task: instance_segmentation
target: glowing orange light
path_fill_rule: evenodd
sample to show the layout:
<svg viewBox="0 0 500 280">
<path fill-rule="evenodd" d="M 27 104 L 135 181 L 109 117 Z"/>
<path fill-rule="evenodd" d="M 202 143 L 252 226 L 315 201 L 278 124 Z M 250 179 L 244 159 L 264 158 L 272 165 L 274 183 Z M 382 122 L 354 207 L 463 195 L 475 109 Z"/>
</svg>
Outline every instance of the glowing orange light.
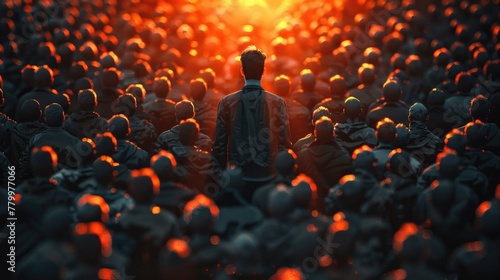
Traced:
<svg viewBox="0 0 500 280">
<path fill-rule="evenodd" d="M 159 214 L 161 209 L 160 208 L 159 206 L 153 206 L 151 209 L 152 214 Z"/>
<path fill-rule="evenodd" d="M 270 280 L 302 280 L 303 278 L 302 274 L 299 270 L 291 268 L 280 268 L 276 273 L 276 274 L 271 277 Z"/>
<path fill-rule="evenodd" d="M 98 275 L 99 279 L 105 280 L 106 279 L 114 279 L 114 274 L 112 269 L 104 268 L 100 269 L 99 270 Z"/>
<path fill-rule="evenodd" d="M 339 220 L 341 221 L 337 221 L 331 224 L 329 228 L 330 232 L 334 234 L 341 231 L 347 231 L 349 228 L 349 224 L 348 222 L 344 220 Z"/>
<path fill-rule="evenodd" d="M 75 226 L 74 231 L 77 235 L 89 234 L 98 235 L 101 245 L 101 252 L 103 256 L 108 257 L 111 255 L 112 251 L 111 247 L 112 241 L 110 232 L 108 231 L 102 223 L 98 222 L 93 222 L 89 223 L 79 223 Z"/>
<path fill-rule="evenodd" d="M 326 267 L 330 266 L 333 262 L 332 258 L 329 256 L 327 255 L 322 256 L 319 260 L 319 263 L 321 267 Z"/>
<path fill-rule="evenodd" d="M 401 226 L 401 228 L 394 234 L 393 247 L 396 252 L 400 252 L 401 251 L 403 247 L 403 243 L 408 237 L 417 233 L 418 231 L 418 227 L 413 223 L 406 223 Z"/>
<path fill-rule="evenodd" d="M 167 243 L 167 248 L 171 251 L 176 253 L 182 258 L 187 258 L 190 254 L 190 249 L 188 245 L 184 240 L 172 238 Z"/>
<path fill-rule="evenodd" d="M 356 179 L 355 175 L 351 174 L 347 175 L 346 175 L 342 177 L 339 181 L 340 184 L 343 185 L 348 182 L 356 180 Z"/>
<path fill-rule="evenodd" d="M 307 231 L 310 232 L 316 232 L 318 230 L 316 226 L 313 224 L 308 224 L 307 227 Z"/>
<path fill-rule="evenodd" d="M 90 194 L 85 194 L 79 199 L 77 203 L 80 206 L 84 206 L 82 205 L 89 204 L 99 206 L 99 207 L 101 211 L 101 221 L 106 222 L 109 220 L 109 213 L 110 209 L 109 206 L 103 198 L 99 196 Z"/>
<path fill-rule="evenodd" d="M 486 211 L 488 211 L 491 207 L 491 202 L 489 201 L 484 201 L 484 202 L 480 204 L 476 210 L 476 216 L 478 217 L 482 217 Z"/>
<path fill-rule="evenodd" d="M 209 198 L 202 194 L 200 194 L 186 204 L 184 208 L 184 219 L 189 220 L 193 211 L 194 210 L 199 207 L 206 207 L 210 209 L 211 215 L 215 218 L 219 216 L 219 209 L 217 205 Z"/>
<path fill-rule="evenodd" d="M 254 29 L 255 28 L 251 25 L 248 24 L 243 26 L 243 31 L 247 33 L 251 33 Z"/>
<path fill-rule="evenodd" d="M 195 49 L 191 49 L 189 52 L 190 55 L 192 56 L 196 56 L 198 53 Z"/>
<path fill-rule="evenodd" d="M 318 217 L 318 213 L 319 214 L 317 210 L 313 210 L 311 213 L 312 216 L 314 217 Z"/>
<path fill-rule="evenodd" d="M 333 215 L 333 220 L 336 222 L 340 221 L 345 219 L 345 216 L 343 212 L 339 212 Z"/>
</svg>

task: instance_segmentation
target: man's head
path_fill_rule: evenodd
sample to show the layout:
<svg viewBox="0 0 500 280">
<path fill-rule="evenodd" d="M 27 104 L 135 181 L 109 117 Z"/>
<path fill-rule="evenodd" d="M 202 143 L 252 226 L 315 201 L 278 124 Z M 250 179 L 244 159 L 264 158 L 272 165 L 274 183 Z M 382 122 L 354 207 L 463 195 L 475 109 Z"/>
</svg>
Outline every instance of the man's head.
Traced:
<svg viewBox="0 0 500 280">
<path fill-rule="evenodd" d="M 315 122 L 314 134 L 317 140 L 319 141 L 323 141 L 331 139 L 334 135 L 334 127 L 332 122 L 330 118 L 326 117 L 321 117 L 320 119 Z"/>
<path fill-rule="evenodd" d="M 108 68 L 104 70 L 103 71 L 101 77 L 101 81 L 103 88 L 116 88 L 118 85 L 120 81 L 120 74 L 116 68 Z"/>
<path fill-rule="evenodd" d="M 55 172 L 58 160 L 58 156 L 51 146 L 44 146 L 40 148 L 33 148 L 31 155 L 31 159 L 30 161 L 32 170 L 35 176 L 40 177 L 49 177 Z"/>
<path fill-rule="evenodd" d="M 96 149 L 96 156 L 100 157 L 101 155 L 112 156 L 117 150 L 117 141 L 116 139 L 111 132 L 105 132 L 102 134 L 97 134 L 94 140 L 94 142 L 96 146 L 95 151 Z"/>
<path fill-rule="evenodd" d="M 136 98 L 131 94 L 127 93 L 118 97 L 115 109 L 117 114 L 123 114 L 128 117 L 134 116 L 137 106 Z"/>
<path fill-rule="evenodd" d="M 464 94 L 470 94 L 471 90 L 473 89 L 475 85 L 475 81 L 474 79 L 469 73 L 465 72 L 460 72 L 455 78 L 455 83 L 457 87 L 458 91 Z"/>
<path fill-rule="evenodd" d="M 343 98 L 346 92 L 347 88 L 347 87 L 344 76 L 336 75 L 329 79 L 329 90 L 330 94 L 332 97 Z"/>
<path fill-rule="evenodd" d="M 358 118 L 362 111 L 362 105 L 360 101 L 356 98 L 351 96 L 346 99 L 344 103 L 344 113 L 348 119 L 352 121 Z"/>
<path fill-rule="evenodd" d="M 396 128 L 394 123 L 391 119 L 387 118 L 384 118 L 384 119 L 378 122 L 377 128 L 376 135 L 378 139 L 381 144 L 392 144 L 395 140 L 397 136 L 396 135 Z"/>
<path fill-rule="evenodd" d="M 202 78 L 198 78 L 190 81 L 190 94 L 193 99 L 193 100 L 197 100 L 200 101 L 204 99 L 207 89 L 207 85 L 203 79 Z"/>
<path fill-rule="evenodd" d="M 174 156 L 169 152 L 162 150 L 151 158 L 151 167 L 157 175 L 161 181 L 167 181 L 172 180 L 175 174 L 177 164 Z"/>
<path fill-rule="evenodd" d="M 316 77 L 313 72 L 309 69 L 305 69 L 301 71 L 300 76 L 300 80 L 301 88 L 305 91 L 310 92 L 314 91 L 314 90 L 316 83 Z"/>
<path fill-rule="evenodd" d="M 277 77 L 276 77 L 274 81 L 275 89 L 275 94 L 279 96 L 285 98 L 289 95 L 290 91 L 290 87 L 291 85 L 289 77 L 285 75 L 281 75 Z"/>
<path fill-rule="evenodd" d="M 191 147 L 195 145 L 197 140 L 198 140 L 200 129 L 198 123 L 193 119 L 188 119 L 184 121 L 182 121 L 179 125 L 179 140 L 182 145 L 187 146 L 191 146 Z"/>
<path fill-rule="evenodd" d="M 26 122 L 30 122 L 39 120 L 41 115 L 40 103 L 35 99 L 30 99 L 23 102 L 21 109 L 22 120 Z"/>
<path fill-rule="evenodd" d="M 398 82 L 395 80 L 388 80 L 383 86 L 383 95 L 384 99 L 388 102 L 396 102 L 399 100 L 402 93 L 402 89 Z"/>
<path fill-rule="evenodd" d="M 423 122 L 427 121 L 428 117 L 428 111 L 426 107 L 421 103 L 415 102 L 410 108 L 408 117 L 409 121 L 421 121 Z"/>
<path fill-rule="evenodd" d="M 159 98 L 166 98 L 171 89 L 171 84 L 170 80 L 167 77 L 163 76 L 161 77 L 157 77 L 154 79 L 153 86 L 153 91 L 155 95 Z"/>
<path fill-rule="evenodd" d="M 63 109 L 60 105 L 56 103 L 52 103 L 52 104 L 46 106 L 44 111 L 45 119 L 46 124 L 50 127 L 61 127 L 63 122 L 65 118 Z"/>
<path fill-rule="evenodd" d="M 92 89 L 84 89 L 86 90 L 81 90 L 78 94 L 78 103 L 81 110 L 86 111 L 93 111 L 95 107 L 96 105 L 97 107 L 97 96 L 94 90 Z"/>
<path fill-rule="evenodd" d="M 375 80 L 376 78 L 376 74 L 374 66 L 372 64 L 364 63 L 359 67 L 358 72 L 358 76 L 361 81 L 364 85 L 368 85 L 372 84 Z"/>
<path fill-rule="evenodd" d="M 201 78 L 205 81 L 206 84 L 208 89 L 213 88 L 215 84 L 215 78 L 216 76 L 214 70 L 210 69 L 212 68 L 206 68 L 208 69 L 200 70 L 200 74 Z"/>
<path fill-rule="evenodd" d="M 487 136 L 488 130 L 486 125 L 480 121 L 479 120 L 477 121 L 468 123 L 465 128 L 465 134 L 467 138 L 468 142 L 470 148 L 479 148 L 483 147 L 487 138 Z"/>
<path fill-rule="evenodd" d="M 255 80 L 260 80 L 264 71 L 264 67 L 265 61 L 267 57 L 265 53 L 262 50 L 258 49 L 254 46 L 249 46 L 242 52 L 240 60 L 241 60 L 242 68 L 243 76 L 244 74 L 246 80 L 254 79 Z"/>
<path fill-rule="evenodd" d="M 482 95 L 477 96 L 471 100 L 471 106 L 469 110 L 473 120 L 479 120 L 482 122 L 487 122 L 491 111 L 492 109 L 492 105 L 490 101 Z"/>
<path fill-rule="evenodd" d="M 434 88 L 429 92 L 428 97 L 428 104 L 431 108 L 434 107 L 441 107 L 443 106 L 446 99 L 446 95 L 443 90 L 436 88 Z"/>
<path fill-rule="evenodd" d="M 329 110 L 325 107 L 323 106 L 321 106 L 319 107 L 313 111 L 312 118 L 312 122 L 313 126 L 315 125 L 316 121 L 317 121 L 323 117 L 327 117 L 327 118 L 331 119 L 331 114 Z"/>
<path fill-rule="evenodd" d="M 195 117 L 195 109 L 193 103 L 189 100 L 183 100 L 176 103 L 175 108 L 175 114 L 178 122 L 180 122 L 184 120 L 190 119 Z"/>
<path fill-rule="evenodd" d="M 118 140 L 122 140 L 126 138 L 130 133 L 130 124 L 128 119 L 125 115 L 121 114 L 117 115 L 114 115 L 112 118 L 107 121 L 108 123 L 108 129 L 113 135 Z"/>
<path fill-rule="evenodd" d="M 47 65 L 43 65 L 37 69 L 34 75 L 34 80 L 36 88 L 37 87 L 43 88 L 47 88 L 52 86 L 54 80 L 53 75 L 53 71 Z"/>
<path fill-rule="evenodd" d="M 132 94 L 135 98 L 138 105 L 141 105 L 145 99 L 146 91 L 143 85 L 141 84 L 132 84 L 128 86 L 125 92 L 128 93 Z"/>
</svg>

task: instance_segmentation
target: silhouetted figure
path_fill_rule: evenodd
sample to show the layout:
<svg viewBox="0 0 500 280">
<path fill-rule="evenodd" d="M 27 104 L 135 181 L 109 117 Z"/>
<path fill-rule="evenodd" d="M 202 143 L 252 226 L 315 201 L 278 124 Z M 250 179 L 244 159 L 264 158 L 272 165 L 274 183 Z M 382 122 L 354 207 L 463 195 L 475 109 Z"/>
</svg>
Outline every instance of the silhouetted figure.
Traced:
<svg viewBox="0 0 500 280">
<path fill-rule="evenodd" d="M 344 101 L 347 90 L 346 82 L 343 76 L 335 75 L 329 79 L 329 89 L 330 97 L 323 100 L 315 106 L 314 111 L 321 106 L 325 107 L 330 111 L 331 117 L 333 123 L 345 123 L 346 118 L 343 112 L 344 108 Z"/>
<path fill-rule="evenodd" d="M 314 73 L 309 69 L 303 69 L 300 74 L 300 85 L 301 89 L 296 92 L 292 94 L 293 99 L 305 106 L 309 111 L 312 111 L 314 107 L 323 99 L 322 95 L 316 92 L 315 89 L 316 81 L 316 77 Z"/>
<path fill-rule="evenodd" d="M 211 105 L 205 101 L 205 97 L 207 89 L 206 83 L 200 78 L 190 81 L 190 96 L 194 106 L 195 110 L 195 114 L 194 119 L 199 123 L 200 127 L 200 132 L 208 136 L 209 136 L 211 140 L 214 136 L 215 131 L 216 113 L 216 108 Z"/>
<path fill-rule="evenodd" d="M 157 123 L 155 125 L 157 133 L 159 134 L 172 128 L 175 124 L 175 102 L 167 98 L 167 97 L 171 90 L 171 85 L 170 80 L 166 77 L 156 77 L 153 83 L 153 92 L 156 98 L 150 102 L 143 105 L 146 112 L 152 115 L 157 119 Z"/>
<path fill-rule="evenodd" d="M 130 133 L 130 123 L 127 117 L 123 115 L 116 115 L 108 120 L 108 129 L 113 135 L 117 141 L 117 151 L 113 154 L 112 158 L 117 162 L 124 165 L 130 169 L 136 169 L 145 167 L 149 165 L 149 154 L 144 150 L 138 147 L 133 143 L 125 139 Z"/>
<path fill-rule="evenodd" d="M 104 133 L 107 129 L 106 119 L 100 117 L 94 110 L 97 105 L 97 95 L 92 89 L 88 89 L 78 92 L 78 100 L 79 110 L 69 115 L 63 124 L 63 128 L 80 139 L 85 138 L 93 138 L 98 133 Z"/>
<path fill-rule="evenodd" d="M 175 147 L 181 145 L 179 138 L 179 123 L 188 119 L 193 119 L 195 116 L 195 110 L 194 106 L 192 102 L 188 100 L 184 100 L 179 102 L 175 106 L 175 112 L 176 118 L 178 123 L 169 130 L 165 131 L 159 135 L 155 143 L 156 151 L 162 150 L 171 151 Z M 210 151 L 212 143 L 211 139 L 206 135 L 200 132 L 197 140 L 195 144 L 196 147 L 204 151 Z"/>
<path fill-rule="evenodd" d="M 359 67 L 358 72 L 358 76 L 361 82 L 361 85 L 354 89 L 352 89 L 347 92 L 347 96 L 357 98 L 361 103 L 363 109 L 359 119 L 364 120 L 366 115 L 368 111 L 369 106 L 378 99 L 382 97 L 382 90 L 379 85 L 375 84 L 376 78 L 376 74 L 374 66 L 372 64 L 364 63 Z"/>
<path fill-rule="evenodd" d="M 298 153 L 298 171 L 306 174 L 312 178 L 318 187 L 318 195 L 320 203 L 326 195 L 330 187 L 337 183 L 339 179 L 350 171 L 351 165 L 351 159 L 349 153 L 337 143 L 334 137 L 334 129 L 330 119 L 323 117 L 315 123 L 315 140 L 310 144 L 308 148 Z"/>
<path fill-rule="evenodd" d="M 274 81 L 275 93 L 282 98 L 285 102 L 289 118 L 290 126 L 291 141 L 294 143 L 302 137 L 306 135 L 312 131 L 310 116 L 310 112 L 307 107 L 306 107 L 297 101 L 290 98 L 290 80 L 286 75 L 282 75 L 277 77 Z"/>
<path fill-rule="evenodd" d="M 42 114 L 39 102 L 34 99 L 30 99 L 25 101 L 21 108 L 21 111 L 23 118 L 19 123 L 11 128 L 10 137 L 10 147 L 8 150 L 8 156 L 12 162 L 19 162 L 22 154 L 25 150 L 31 138 L 35 135 L 45 130 L 47 126 L 39 121 Z M 3 125 L 4 129 L 9 125 Z M 7 136 L 3 139 L 9 139 Z"/>
<path fill-rule="evenodd" d="M 269 181 L 273 176 L 272 165 L 277 152 L 290 147 L 290 133 L 288 117 L 284 100 L 266 91 L 261 87 L 260 82 L 264 68 L 266 56 L 263 52 L 253 47 L 249 47 L 241 54 L 242 72 L 245 78 L 245 86 L 239 91 L 224 97 L 220 102 L 218 108 L 216 131 L 212 150 L 221 167 L 225 168 L 228 164 L 234 164 L 242 168 L 246 181 Z"/>
<path fill-rule="evenodd" d="M 314 133 L 308 133 L 308 134 L 298 140 L 293 145 L 293 149 L 295 153 L 297 153 L 307 148 L 315 139 Z M 323 107 L 319 107 L 314 110 L 314 111 L 312 115 L 312 121 L 311 121 L 313 128 L 315 123 L 315 122 L 319 120 L 321 117 L 325 117 L 330 118 L 331 114 L 329 110 L 327 108 Z"/>
<path fill-rule="evenodd" d="M 384 84 L 382 93 L 383 97 L 375 102 L 370 106 L 370 111 L 366 114 L 366 122 L 371 128 L 376 128 L 378 122 L 387 117 L 397 124 L 401 123 L 407 126 L 408 122 L 407 114 L 408 116 L 408 106 L 404 102 L 400 101 L 402 91 L 401 87 L 396 80 L 389 80 Z"/>
<path fill-rule="evenodd" d="M 424 167 L 426 167 L 434 162 L 438 153 L 442 151 L 443 145 L 442 140 L 427 129 L 426 123 L 428 120 L 428 111 L 426 107 L 420 103 L 415 103 L 410 108 L 408 118 L 410 122 L 409 127 L 410 137 L 407 148 L 411 155 L 415 157 L 422 165 Z"/>
<path fill-rule="evenodd" d="M 363 105 L 359 100 L 354 97 L 350 97 L 345 100 L 344 107 L 344 113 L 347 119 L 346 123 L 339 123 L 335 124 L 335 138 L 339 144 L 347 150 L 351 154 L 356 149 L 363 145 L 367 145 L 373 147 L 377 144 L 377 139 L 375 135 L 375 130 L 367 125 L 366 123 L 361 121 L 361 117 L 363 110 Z"/>
</svg>

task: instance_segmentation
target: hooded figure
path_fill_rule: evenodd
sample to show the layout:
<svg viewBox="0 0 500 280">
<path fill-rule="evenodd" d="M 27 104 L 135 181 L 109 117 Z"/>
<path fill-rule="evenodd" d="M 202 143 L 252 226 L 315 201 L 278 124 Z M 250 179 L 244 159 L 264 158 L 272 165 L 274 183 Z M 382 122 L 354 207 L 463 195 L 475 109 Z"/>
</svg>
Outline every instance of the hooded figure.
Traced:
<svg viewBox="0 0 500 280">
<path fill-rule="evenodd" d="M 312 178 L 318 187 L 318 200 L 322 202 L 330 187 L 337 183 L 340 178 L 348 173 L 351 169 L 351 158 L 348 152 L 338 144 L 334 137 L 333 125 L 330 119 L 323 117 L 315 123 L 315 136 L 316 140 L 305 150 L 299 152 L 297 161 L 299 173 L 304 173 Z"/>
</svg>

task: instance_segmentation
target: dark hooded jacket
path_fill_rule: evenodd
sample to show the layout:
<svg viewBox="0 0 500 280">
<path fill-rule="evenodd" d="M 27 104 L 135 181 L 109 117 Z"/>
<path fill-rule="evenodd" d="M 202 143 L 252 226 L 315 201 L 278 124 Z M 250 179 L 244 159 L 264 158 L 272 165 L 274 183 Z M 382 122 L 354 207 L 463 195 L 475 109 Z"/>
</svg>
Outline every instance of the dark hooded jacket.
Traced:
<svg viewBox="0 0 500 280">
<path fill-rule="evenodd" d="M 152 153 L 155 147 L 155 142 L 157 138 L 157 134 L 154 125 L 150 122 L 139 118 L 135 115 L 129 118 L 130 122 L 130 128 L 131 132 L 128 137 L 128 140 L 134 143 L 142 149 Z"/>
<path fill-rule="evenodd" d="M 14 162 L 18 163 L 20 159 L 22 154 L 26 148 L 31 138 L 35 135 L 46 130 L 47 127 L 43 124 L 38 122 L 24 122 L 16 125 L 12 130 L 10 136 L 11 143 L 8 155 L 10 159 Z"/>
<path fill-rule="evenodd" d="M 98 113 L 94 112 L 86 111 L 79 111 L 73 113 L 65 120 L 63 124 L 63 128 L 73 135 L 81 139 L 84 138 L 94 138 L 98 133 L 102 133 L 107 131 L 107 124 L 106 119 L 100 117 Z"/>
<path fill-rule="evenodd" d="M 73 196 L 68 192 L 64 190 L 57 187 L 56 181 L 48 178 L 34 178 L 26 180 L 17 187 L 16 191 L 22 195 L 24 194 L 28 194 L 36 198 L 42 207 L 44 211 L 52 207 L 58 206 L 69 207 L 73 201 Z"/>
<path fill-rule="evenodd" d="M 228 162 L 242 168 L 245 180 L 264 181 L 272 179 L 274 159 L 278 152 L 291 147 L 289 122 L 284 100 L 274 94 L 267 92 L 260 86 L 246 86 L 241 90 L 225 97 L 219 102 L 215 136 L 212 150 L 221 167 L 225 168 Z"/>
<path fill-rule="evenodd" d="M 335 125 L 335 138 L 341 147 L 346 148 L 350 155 L 355 151 L 354 150 L 364 145 L 367 145 L 373 147 L 378 144 L 378 140 L 375 134 L 375 130 L 363 122 L 357 122 L 355 123 L 351 123 L 339 124 L 341 123 Z"/>
<path fill-rule="evenodd" d="M 337 183 L 340 178 L 349 173 L 351 169 L 351 158 L 347 151 L 343 149 L 333 138 L 323 142 L 315 141 L 310 145 L 308 149 L 299 152 L 297 161 L 299 173 L 304 173 L 312 178 L 318 187 L 318 198 L 321 202 L 332 186 Z"/>
<path fill-rule="evenodd" d="M 408 125 L 408 108 L 403 105 L 402 103 L 398 102 L 386 102 L 381 105 L 369 111 L 366 117 L 366 121 L 367 125 L 375 129 L 379 121 L 387 117 L 392 120 L 396 124 L 403 123 L 404 125 Z"/>
<path fill-rule="evenodd" d="M 418 160 L 421 162 L 424 168 L 435 162 L 437 154 L 443 150 L 443 143 L 441 139 L 428 130 L 424 122 L 416 121 L 412 121 L 410 124 L 410 138 L 409 142 L 407 146 L 408 151 Z"/>
<path fill-rule="evenodd" d="M 176 125 L 169 130 L 161 133 L 156 141 L 156 151 L 165 150 L 169 151 L 176 147 L 182 146 L 179 140 L 179 127 L 180 126 Z M 195 144 L 196 147 L 202 150 L 207 152 L 211 150 L 212 140 L 206 135 L 200 132 L 198 139 Z"/>
<path fill-rule="evenodd" d="M 127 168 L 132 169 L 137 169 L 147 167 L 149 164 L 149 155 L 146 151 L 139 148 L 134 144 L 127 140 L 117 140 L 117 151 L 112 157 L 114 161 L 126 166 Z"/>
</svg>

